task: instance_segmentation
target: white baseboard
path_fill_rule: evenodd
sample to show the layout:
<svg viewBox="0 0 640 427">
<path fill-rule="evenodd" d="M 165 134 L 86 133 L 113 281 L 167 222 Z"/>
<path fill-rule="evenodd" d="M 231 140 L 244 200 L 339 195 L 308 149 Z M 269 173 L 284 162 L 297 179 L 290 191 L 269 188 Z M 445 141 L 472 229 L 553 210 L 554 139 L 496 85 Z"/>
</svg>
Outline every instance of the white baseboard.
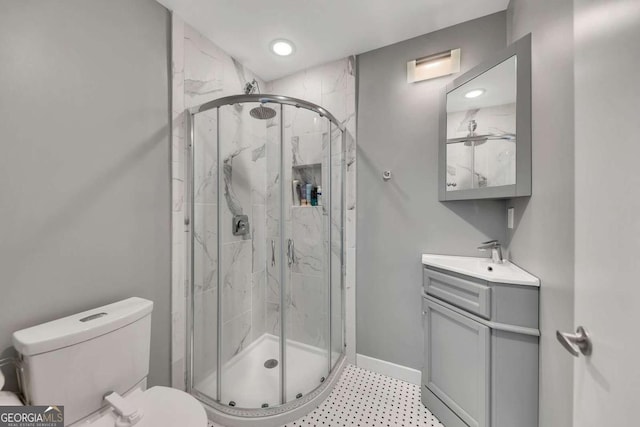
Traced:
<svg viewBox="0 0 640 427">
<path fill-rule="evenodd" d="M 401 365 L 367 356 L 360 354 L 356 354 L 356 365 L 359 367 L 403 381 L 417 385 L 421 385 L 421 371 Z"/>
</svg>

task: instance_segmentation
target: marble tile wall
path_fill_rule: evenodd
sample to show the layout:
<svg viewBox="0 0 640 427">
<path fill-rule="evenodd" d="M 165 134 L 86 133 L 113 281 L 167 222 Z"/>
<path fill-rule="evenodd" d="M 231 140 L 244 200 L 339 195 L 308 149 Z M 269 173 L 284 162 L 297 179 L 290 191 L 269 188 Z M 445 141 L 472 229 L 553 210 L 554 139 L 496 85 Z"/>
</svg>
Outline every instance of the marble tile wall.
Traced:
<svg viewBox="0 0 640 427">
<path fill-rule="evenodd" d="M 280 114 L 272 120 L 260 121 L 248 118 L 248 107 L 228 106 L 220 110 L 220 163 L 216 152 L 218 118 L 214 112 L 198 115 L 194 131 L 199 142 L 194 165 L 194 236 L 195 340 L 196 380 L 210 374 L 216 367 L 218 285 L 222 299 L 223 362 L 232 357 L 265 332 L 280 335 L 280 263 L 271 264 L 271 240 L 275 242 L 275 257 L 279 260 L 282 255 L 279 243 L 279 186 Z M 173 211 L 172 222 L 172 385 L 177 388 L 185 388 L 186 285 L 185 168 L 186 139 L 185 110 L 217 98 L 241 93 L 245 82 L 256 78 L 264 91 L 305 99 L 324 106 L 347 127 L 347 138 L 346 271 L 346 307 L 347 351 L 351 361 L 355 360 L 355 83 L 354 57 L 337 61 L 268 83 L 264 82 L 184 22 L 175 13 L 172 17 L 172 113 L 173 127 L 172 146 Z M 294 338 L 313 345 L 322 345 L 327 333 L 321 330 L 329 314 L 318 309 L 317 299 L 326 300 L 326 290 L 318 283 L 325 279 L 317 271 L 318 266 L 311 261 L 299 264 L 291 273 L 285 305 L 298 307 L 287 318 Z M 293 114 L 285 114 L 285 145 L 288 175 L 284 177 L 289 183 L 293 164 L 322 163 L 325 171 L 329 163 L 318 149 L 326 151 L 330 129 L 314 116 L 297 109 Z M 314 227 L 327 226 L 318 223 L 313 213 L 314 209 L 297 213 L 288 210 L 284 218 L 285 232 L 302 236 Z M 230 228 L 232 215 L 241 213 L 248 215 L 251 229 L 249 236 L 233 236 Z M 305 246 L 304 239 L 297 239 L 300 258 L 319 249 Z M 220 198 L 217 193 L 218 163 L 223 167 Z M 221 283 L 217 283 L 218 256 L 220 256 Z M 217 235 L 217 219 L 222 223 L 222 236 Z M 334 326 L 340 319 L 337 311 L 334 315 Z M 334 249 L 334 261 L 341 255 Z"/>
<path fill-rule="evenodd" d="M 230 106 L 220 109 L 220 124 L 215 110 L 197 115 L 194 132 L 198 142 L 194 148 L 194 331 L 196 344 L 194 351 L 196 381 L 213 372 L 217 363 L 217 327 L 218 285 L 221 289 L 223 349 L 223 363 L 264 332 L 266 311 L 266 254 L 265 232 L 266 124 L 249 119 L 247 106 Z M 173 14 L 172 19 L 172 140 L 173 220 L 172 231 L 172 386 L 183 389 L 185 385 L 186 311 L 186 254 L 185 199 L 186 109 L 220 97 L 241 93 L 246 82 L 256 78 L 262 87 L 266 84 L 219 48 Z M 246 236 L 232 236 L 231 221 L 234 214 L 249 215 L 251 234 Z M 222 166 L 221 209 L 218 209 L 218 164 Z M 222 267 L 221 284 L 217 283 L 218 259 Z M 221 237 L 217 235 L 218 214 L 223 225 Z M 217 152 L 218 127 L 220 134 L 220 158 Z"/>
</svg>

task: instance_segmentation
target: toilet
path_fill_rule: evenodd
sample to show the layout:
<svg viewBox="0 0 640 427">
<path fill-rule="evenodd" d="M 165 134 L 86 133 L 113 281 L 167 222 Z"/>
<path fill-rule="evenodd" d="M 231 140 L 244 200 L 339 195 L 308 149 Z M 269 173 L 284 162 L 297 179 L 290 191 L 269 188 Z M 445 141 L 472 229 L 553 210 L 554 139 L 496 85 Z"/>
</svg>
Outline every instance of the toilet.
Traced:
<svg viewBox="0 0 640 427">
<path fill-rule="evenodd" d="M 185 392 L 168 387 L 156 386 L 147 389 L 146 382 L 149 369 L 151 314 L 154 302 L 135 297 L 84 312 L 18 331 L 13 334 L 13 343 L 21 358 L 23 392 L 28 405 L 64 406 L 65 426 L 117 427 L 206 427 L 208 422 L 204 407 L 194 398 Z"/>
</svg>

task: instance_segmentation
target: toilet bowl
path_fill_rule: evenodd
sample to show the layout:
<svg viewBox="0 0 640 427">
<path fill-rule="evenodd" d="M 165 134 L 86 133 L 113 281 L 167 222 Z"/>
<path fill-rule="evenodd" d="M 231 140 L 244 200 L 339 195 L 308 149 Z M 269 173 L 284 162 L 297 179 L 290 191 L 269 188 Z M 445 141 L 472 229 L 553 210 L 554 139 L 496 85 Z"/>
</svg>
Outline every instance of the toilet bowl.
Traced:
<svg viewBox="0 0 640 427">
<path fill-rule="evenodd" d="M 146 388 L 149 363 L 152 302 L 141 298 L 130 298 L 125 300 L 15 332 L 13 336 L 13 344 L 19 354 L 22 371 L 23 393 L 29 405 L 64 406 L 64 426 L 122 427 L 207 427 L 207 417 L 204 408 L 194 397 L 180 390 L 159 386 Z"/>
<path fill-rule="evenodd" d="M 139 389 L 135 390 L 125 398 L 132 406 L 141 411 L 142 416 L 138 422 L 132 425 L 138 427 L 207 427 L 207 417 L 204 409 L 195 398 L 177 389 L 159 386 L 155 386 L 143 391 Z M 119 417 L 112 408 L 108 408 L 92 416 L 71 425 L 73 427 L 115 427 Z"/>
</svg>

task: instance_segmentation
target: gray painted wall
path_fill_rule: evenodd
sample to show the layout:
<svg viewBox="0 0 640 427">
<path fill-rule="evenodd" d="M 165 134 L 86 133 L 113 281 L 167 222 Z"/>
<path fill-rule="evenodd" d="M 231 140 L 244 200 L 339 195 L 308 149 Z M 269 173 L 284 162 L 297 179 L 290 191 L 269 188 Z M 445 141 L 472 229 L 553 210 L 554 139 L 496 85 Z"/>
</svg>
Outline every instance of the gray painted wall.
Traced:
<svg viewBox="0 0 640 427">
<path fill-rule="evenodd" d="M 423 339 L 421 321 L 421 268 L 420 255 L 425 252 L 460 255 L 478 255 L 476 248 L 481 241 L 491 237 L 506 241 L 506 214 L 504 201 L 470 201 L 442 203 L 438 201 L 438 138 L 440 102 L 445 87 L 456 75 L 413 84 L 406 83 L 406 63 L 410 60 L 458 47 L 462 49 L 461 72 L 465 72 L 482 61 L 487 54 L 506 47 L 506 12 L 501 12 L 363 54 L 358 57 L 358 154 L 357 191 L 358 196 L 357 247 L 357 353 L 418 369 L 423 366 Z M 384 169 L 392 169 L 393 179 L 385 183 L 381 176 Z"/>
<path fill-rule="evenodd" d="M 532 148 L 533 183 L 531 197 L 510 201 L 516 210 L 516 227 L 510 234 L 509 250 L 512 261 L 541 278 L 540 311 L 541 338 L 540 343 L 540 425 L 572 426 L 573 360 L 555 340 L 556 329 L 567 331 L 573 330 L 574 312 L 574 95 L 573 60 L 573 6 L 571 0 L 545 1 L 513 0 L 508 10 L 509 40 L 514 41 L 528 33 L 532 33 L 532 83 L 533 87 L 532 110 L 533 131 Z"/>
<path fill-rule="evenodd" d="M 0 119 L 2 146 L 0 165 L 0 352 L 10 353 L 12 331 L 135 295 L 155 301 L 152 329 L 150 384 L 168 384 L 170 371 L 170 156 L 168 51 L 169 25 L 167 10 L 152 0 L 65 0 L 52 2 L 32 0 L 1 0 L 0 5 Z"/>
</svg>

